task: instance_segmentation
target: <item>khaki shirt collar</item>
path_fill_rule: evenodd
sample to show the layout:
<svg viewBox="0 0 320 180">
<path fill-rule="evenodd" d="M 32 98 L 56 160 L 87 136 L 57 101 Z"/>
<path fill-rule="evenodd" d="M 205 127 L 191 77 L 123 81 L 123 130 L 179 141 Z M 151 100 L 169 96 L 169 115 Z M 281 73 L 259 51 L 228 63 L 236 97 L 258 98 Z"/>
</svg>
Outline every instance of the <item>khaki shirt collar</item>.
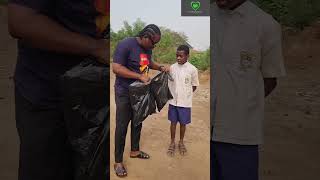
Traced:
<svg viewBox="0 0 320 180">
<path fill-rule="evenodd" d="M 223 10 L 226 14 L 231 15 L 236 15 L 236 14 L 241 16 L 242 17 L 246 15 L 249 9 L 250 1 L 246 0 L 248 1 L 246 1 L 240 5 L 240 6 L 233 10 Z"/>
</svg>

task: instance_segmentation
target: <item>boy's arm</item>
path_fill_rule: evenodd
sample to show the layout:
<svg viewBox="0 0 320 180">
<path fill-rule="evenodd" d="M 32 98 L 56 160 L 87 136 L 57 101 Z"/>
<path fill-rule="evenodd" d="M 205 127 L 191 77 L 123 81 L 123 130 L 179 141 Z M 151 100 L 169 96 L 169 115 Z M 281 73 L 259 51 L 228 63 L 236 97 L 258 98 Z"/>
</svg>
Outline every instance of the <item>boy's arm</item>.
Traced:
<svg viewBox="0 0 320 180">
<path fill-rule="evenodd" d="M 193 93 L 197 88 L 197 86 L 192 86 L 193 90 Z"/>
<path fill-rule="evenodd" d="M 150 65 L 149 66 L 151 69 L 160 71 L 165 72 L 169 72 L 170 70 L 170 68 L 166 66 L 162 65 L 159 64 L 153 61 L 150 61 Z"/>
<path fill-rule="evenodd" d="M 277 85 L 277 79 L 275 78 L 264 78 L 264 83 L 265 97 L 266 97 L 274 90 Z"/>
<path fill-rule="evenodd" d="M 266 97 L 274 90 L 277 85 L 277 78 L 285 75 L 285 71 L 284 64 L 282 49 L 282 33 L 280 24 L 278 24 L 274 19 L 267 24 L 264 25 L 264 32 L 262 40 L 262 46 L 261 71 L 264 78 L 264 83 L 265 97 Z"/>
<path fill-rule="evenodd" d="M 198 72 L 199 71 L 195 68 L 192 74 L 191 75 L 192 79 L 191 82 L 193 89 L 194 92 L 196 90 L 197 86 L 199 86 Z"/>
</svg>

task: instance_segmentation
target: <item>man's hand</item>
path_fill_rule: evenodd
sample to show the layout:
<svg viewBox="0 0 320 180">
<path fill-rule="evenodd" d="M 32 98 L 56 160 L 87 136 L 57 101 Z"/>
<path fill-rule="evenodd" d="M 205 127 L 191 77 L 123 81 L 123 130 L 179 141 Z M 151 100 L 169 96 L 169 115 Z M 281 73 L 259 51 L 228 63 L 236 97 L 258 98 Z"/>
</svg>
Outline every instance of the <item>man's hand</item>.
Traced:
<svg viewBox="0 0 320 180">
<path fill-rule="evenodd" d="M 150 82 L 150 78 L 147 76 L 142 74 L 139 76 L 139 80 L 146 84 L 148 84 Z"/>
</svg>

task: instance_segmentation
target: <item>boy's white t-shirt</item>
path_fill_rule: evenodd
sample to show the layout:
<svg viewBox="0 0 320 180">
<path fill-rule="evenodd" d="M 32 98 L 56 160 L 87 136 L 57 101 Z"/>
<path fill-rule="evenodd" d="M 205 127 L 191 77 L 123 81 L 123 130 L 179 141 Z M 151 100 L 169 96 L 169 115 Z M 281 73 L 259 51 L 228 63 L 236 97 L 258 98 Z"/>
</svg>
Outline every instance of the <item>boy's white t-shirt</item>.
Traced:
<svg viewBox="0 0 320 180">
<path fill-rule="evenodd" d="M 198 69 L 188 62 L 184 63 L 186 64 L 181 65 L 177 63 L 174 64 L 170 66 L 170 75 L 172 76 L 173 80 L 173 81 L 168 80 L 168 83 L 169 89 L 173 97 L 173 99 L 169 100 L 169 104 L 176 106 L 183 107 L 192 107 L 193 88 L 191 87 L 195 86 L 199 86 L 198 73 Z"/>
</svg>

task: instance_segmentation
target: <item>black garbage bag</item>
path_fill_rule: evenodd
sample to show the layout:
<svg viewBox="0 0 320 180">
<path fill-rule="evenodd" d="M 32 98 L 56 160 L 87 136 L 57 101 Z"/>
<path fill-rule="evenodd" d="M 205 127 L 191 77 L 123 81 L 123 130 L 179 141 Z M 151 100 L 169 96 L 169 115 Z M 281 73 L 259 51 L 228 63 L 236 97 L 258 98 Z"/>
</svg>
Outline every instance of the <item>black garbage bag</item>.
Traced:
<svg viewBox="0 0 320 180">
<path fill-rule="evenodd" d="M 69 138 L 73 151 L 74 172 L 75 180 L 86 180 L 107 179 L 109 176 L 109 93 L 109 72 L 110 70 L 109 66 L 102 64 L 93 60 L 86 60 L 65 73 L 62 78 L 62 91 L 64 98 L 64 115 Z"/>
<path fill-rule="evenodd" d="M 168 100 L 172 99 L 173 97 L 169 89 L 168 84 L 168 80 L 174 81 L 173 80 L 169 73 L 165 72 L 161 72 L 152 79 L 151 84 L 151 91 L 155 98 L 156 103 L 158 111 L 160 112 L 163 107 L 164 107 Z"/>
<path fill-rule="evenodd" d="M 147 116 L 152 114 L 156 112 L 156 108 L 155 99 L 152 93 L 151 92 L 151 84 L 145 84 L 141 82 L 137 81 L 136 81 L 129 86 L 129 93 L 131 106 L 133 110 L 133 114 L 132 123 L 136 126 L 140 125 L 146 118 Z"/>
</svg>

